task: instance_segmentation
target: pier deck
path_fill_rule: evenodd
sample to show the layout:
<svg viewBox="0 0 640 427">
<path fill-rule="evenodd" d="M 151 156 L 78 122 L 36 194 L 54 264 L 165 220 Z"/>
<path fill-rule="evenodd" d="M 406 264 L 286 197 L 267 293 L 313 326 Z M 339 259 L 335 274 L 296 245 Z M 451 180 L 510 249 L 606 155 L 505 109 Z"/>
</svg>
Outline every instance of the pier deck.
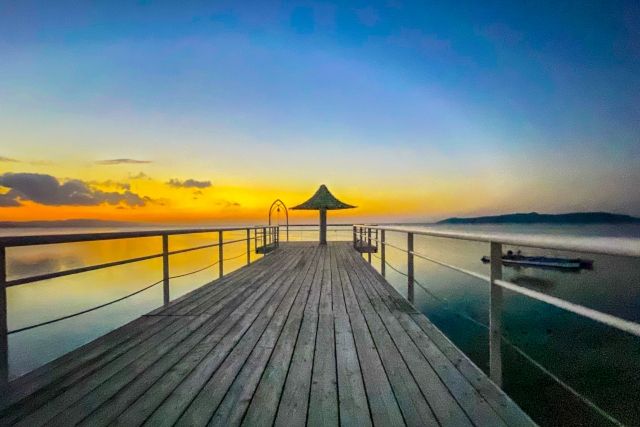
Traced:
<svg viewBox="0 0 640 427">
<path fill-rule="evenodd" d="M 391 287 L 348 243 L 337 242 L 322 246 L 312 243 L 284 243 L 267 257 L 236 271 L 114 331 L 13 382 L 0 416 L 1 425 L 143 425 L 304 425 L 392 426 L 397 425 L 533 425 L 528 416 L 416 309 Z"/>
</svg>

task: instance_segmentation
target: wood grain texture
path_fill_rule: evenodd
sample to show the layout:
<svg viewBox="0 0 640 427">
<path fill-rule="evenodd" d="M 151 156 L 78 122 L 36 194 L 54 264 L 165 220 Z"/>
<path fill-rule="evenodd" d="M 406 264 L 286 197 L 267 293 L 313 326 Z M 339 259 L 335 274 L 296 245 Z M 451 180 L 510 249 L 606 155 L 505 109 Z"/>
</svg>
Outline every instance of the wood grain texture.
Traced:
<svg viewBox="0 0 640 427">
<path fill-rule="evenodd" d="M 78 425 L 95 426 L 118 425 L 260 426 L 264 425 L 389 426 L 418 425 L 535 425 L 525 413 L 380 275 L 346 242 L 329 242 L 328 246 L 307 242 L 285 243 L 266 257 L 182 297 L 58 359 L 15 381 L 0 415 L 0 425 Z"/>
</svg>

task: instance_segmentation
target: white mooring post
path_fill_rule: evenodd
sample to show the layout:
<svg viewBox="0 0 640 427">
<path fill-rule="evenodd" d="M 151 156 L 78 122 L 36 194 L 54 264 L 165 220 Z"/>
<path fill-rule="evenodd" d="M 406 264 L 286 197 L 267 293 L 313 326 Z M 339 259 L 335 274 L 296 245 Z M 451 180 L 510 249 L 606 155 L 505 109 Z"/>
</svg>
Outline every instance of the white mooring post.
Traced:
<svg viewBox="0 0 640 427">
<path fill-rule="evenodd" d="M 412 304 L 414 301 L 414 257 L 413 253 L 414 247 L 414 237 L 413 233 L 407 233 L 407 254 L 408 252 L 407 266 L 408 274 L 407 272 L 408 284 L 408 299 Z"/>
<path fill-rule="evenodd" d="M 246 231 L 246 239 L 247 265 L 249 265 L 251 261 L 251 249 L 250 245 L 251 239 L 251 232 L 249 228 L 247 228 Z"/>
<path fill-rule="evenodd" d="M 501 287 L 494 282 L 502 279 L 502 243 L 491 242 L 490 247 L 490 257 L 491 267 L 490 278 L 491 282 L 490 297 L 490 335 L 489 339 L 490 361 L 490 377 L 497 386 L 502 387 L 502 365 L 501 342 L 501 327 L 502 319 L 501 319 L 503 299 L 503 291 Z"/>
<path fill-rule="evenodd" d="M 224 272 L 223 259 L 223 232 L 221 229 L 219 232 L 218 252 L 219 266 L 219 278 L 223 277 Z"/>
<path fill-rule="evenodd" d="M 8 335 L 7 312 L 6 283 L 6 249 L 4 246 L 0 246 L 0 393 L 3 395 L 8 388 L 9 369 L 8 358 Z"/>
<path fill-rule="evenodd" d="M 385 246 L 385 231 L 383 228 L 380 233 L 380 240 L 379 245 L 380 243 L 381 257 L 381 275 L 384 277 L 386 273 L 386 264 L 385 257 L 386 253 Z"/>
<path fill-rule="evenodd" d="M 168 237 L 167 233 L 162 235 L 163 259 L 163 304 L 168 306 L 170 299 L 170 295 L 169 262 L 169 248 Z"/>
</svg>

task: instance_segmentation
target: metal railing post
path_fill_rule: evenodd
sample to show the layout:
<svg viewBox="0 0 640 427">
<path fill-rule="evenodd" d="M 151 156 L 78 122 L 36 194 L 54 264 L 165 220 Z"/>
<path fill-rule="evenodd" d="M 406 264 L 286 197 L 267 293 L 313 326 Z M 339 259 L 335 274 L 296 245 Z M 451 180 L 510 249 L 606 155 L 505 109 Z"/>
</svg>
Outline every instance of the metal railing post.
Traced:
<svg viewBox="0 0 640 427">
<path fill-rule="evenodd" d="M 501 319 L 503 299 L 503 292 L 501 287 L 495 284 L 495 280 L 502 280 L 502 243 L 490 242 L 490 265 L 491 269 L 490 276 L 491 283 L 490 296 L 490 320 L 489 318 L 490 328 L 489 346 L 490 354 L 490 377 L 497 386 L 502 387 L 502 365 L 501 342 L 501 327 L 502 319 Z"/>
<path fill-rule="evenodd" d="M 381 230 L 380 237 L 381 235 L 380 240 L 379 245 L 380 243 L 381 257 L 381 275 L 384 277 L 386 274 L 386 263 L 385 259 L 386 255 L 385 240 L 385 230 Z"/>
<path fill-rule="evenodd" d="M 4 246 L 0 246 L 0 392 L 4 393 L 8 388 L 9 381 L 8 344 L 8 323 L 6 287 L 6 249 Z"/>
<path fill-rule="evenodd" d="M 263 239 L 263 254 L 266 255 L 267 238 L 267 234 L 266 230 L 268 229 L 264 228 L 263 229 L 262 237 Z"/>
<path fill-rule="evenodd" d="M 357 231 L 357 227 L 355 225 L 351 228 L 353 229 L 353 244 L 354 250 L 356 247 Z"/>
<path fill-rule="evenodd" d="M 407 298 L 412 304 L 414 301 L 414 257 L 413 253 L 414 247 L 414 237 L 413 233 L 407 233 L 407 266 L 408 274 L 407 272 L 408 286 Z"/>
<path fill-rule="evenodd" d="M 224 263 L 223 254 L 223 231 L 221 230 L 219 231 L 218 242 L 218 249 L 219 271 L 219 278 L 223 277 L 224 272 L 224 268 L 223 263 Z"/>
<path fill-rule="evenodd" d="M 247 264 L 248 266 L 251 262 L 251 250 L 250 246 L 251 238 L 251 231 L 248 227 L 246 230 L 246 240 Z"/>
<path fill-rule="evenodd" d="M 169 236 L 166 234 L 162 234 L 163 260 L 163 304 L 168 306 L 170 299 L 170 289 L 169 266 L 169 244 L 168 240 Z"/>
<path fill-rule="evenodd" d="M 368 257 L 368 261 L 371 265 L 372 260 L 371 249 L 371 228 L 368 228 L 367 233 L 368 244 L 367 253 Z"/>
</svg>

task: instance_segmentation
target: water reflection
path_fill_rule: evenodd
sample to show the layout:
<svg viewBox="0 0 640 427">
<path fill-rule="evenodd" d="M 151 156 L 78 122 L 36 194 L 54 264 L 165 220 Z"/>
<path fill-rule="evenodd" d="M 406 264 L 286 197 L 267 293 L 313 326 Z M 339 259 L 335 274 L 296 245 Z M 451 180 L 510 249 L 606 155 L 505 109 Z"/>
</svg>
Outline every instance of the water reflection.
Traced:
<svg viewBox="0 0 640 427">
<path fill-rule="evenodd" d="M 536 360 L 623 421 L 636 426 L 640 422 L 640 409 L 635 398 L 640 392 L 640 340 L 636 337 L 509 291 L 504 292 L 503 333 Z M 489 285 L 485 282 L 432 263 L 415 258 L 415 276 L 428 291 L 415 286 L 415 305 L 484 370 L 488 373 L 488 332 L 481 324 L 487 325 L 489 316 Z M 588 257 L 594 260 L 594 269 L 570 273 L 561 271 L 530 268 L 503 268 L 503 275 L 506 280 L 573 302 L 630 320 L 640 322 L 640 259 L 597 255 Z M 504 386 L 508 393 L 541 423 L 554 425 L 601 424 L 602 420 L 513 351 L 504 345 Z M 415 252 L 476 272 L 489 275 L 489 267 L 479 260 L 489 251 L 488 244 L 422 236 L 415 236 Z M 406 272 L 407 254 L 389 246 L 386 253 L 388 262 L 401 271 Z M 407 278 L 387 267 L 387 280 L 403 295 L 407 295 Z M 576 258 L 580 255 L 562 251 L 526 248 L 527 254 Z M 403 249 L 407 244 L 405 234 L 387 232 L 387 241 Z M 379 271 L 381 261 L 374 257 L 373 264 Z M 513 231 L 526 232 L 530 230 L 519 229 Z M 521 248 L 505 247 L 515 251 Z"/>
<path fill-rule="evenodd" d="M 12 258 L 8 260 L 7 267 L 7 273 L 9 278 L 18 278 L 60 271 L 75 268 L 82 267 L 83 263 L 80 257 L 73 255 L 64 255 L 57 257 L 53 257 L 48 254 L 29 254 L 20 258 Z"/>
<path fill-rule="evenodd" d="M 14 330 L 74 313 L 108 302 L 148 286 L 162 278 L 162 259 L 158 258 L 149 260 L 7 288 L 9 330 Z M 158 285 L 130 298 L 99 310 L 38 328 L 10 335 L 9 340 L 10 377 L 15 378 L 154 309 L 163 303 L 162 286 Z M 161 237 L 142 238 L 7 248 L 8 280 L 159 253 L 162 249 Z M 214 247 L 170 256 L 170 276 L 181 275 L 218 262 L 218 247 Z M 216 265 L 193 275 L 172 279 L 170 283 L 171 300 L 218 278 L 219 269 Z M 189 234 L 169 237 L 169 250 L 179 250 L 218 242 L 218 233 Z M 223 259 L 234 258 L 224 261 L 224 272 L 228 273 L 246 264 L 246 240 L 224 245 Z M 229 231 L 223 233 L 224 241 L 229 242 L 246 238 L 246 231 Z M 252 239 L 251 248 L 251 260 L 257 260 L 263 256 L 254 253 L 254 243 Z"/>
</svg>

